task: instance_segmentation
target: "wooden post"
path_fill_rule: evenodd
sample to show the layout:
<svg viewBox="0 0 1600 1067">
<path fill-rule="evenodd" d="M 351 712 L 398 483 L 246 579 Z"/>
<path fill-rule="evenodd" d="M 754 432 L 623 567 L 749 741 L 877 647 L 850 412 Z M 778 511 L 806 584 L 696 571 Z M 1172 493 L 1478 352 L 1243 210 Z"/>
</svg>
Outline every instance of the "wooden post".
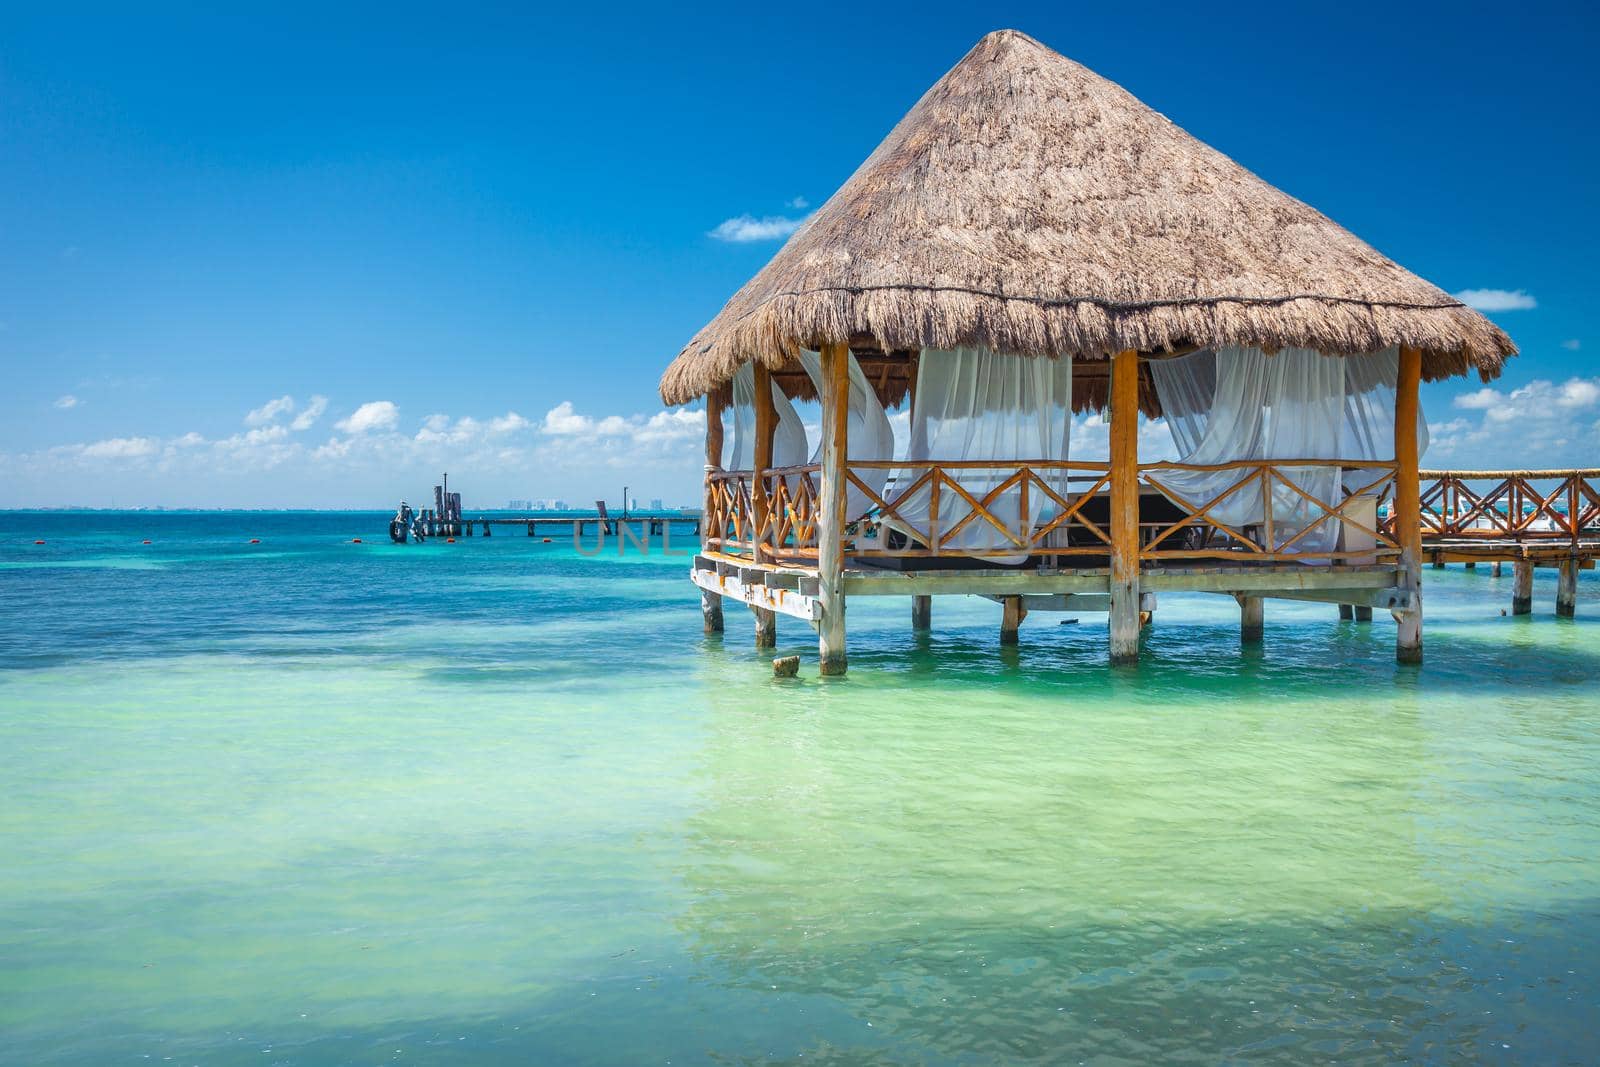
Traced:
<svg viewBox="0 0 1600 1067">
<path fill-rule="evenodd" d="M 1513 585 L 1512 616 L 1531 614 L 1532 608 L 1533 562 L 1529 560 L 1515 560 L 1513 564 Z"/>
<path fill-rule="evenodd" d="M 759 649 L 776 647 L 776 613 L 770 609 L 766 609 L 751 605 L 750 609 L 755 618 L 755 647 Z"/>
<path fill-rule="evenodd" d="M 1241 594 L 1236 594 L 1241 613 L 1241 644 L 1258 644 L 1264 640 L 1264 610 L 1263 597 Z"/>
<path fill-rule="evenodd" d="M 1575 617 L 1575 611 L 1579 562 L 1575 557 L 1559 561 L 1558 568 L 1558 579 L 1555 612 L 1558 617 Z"/>
<path fill-rule="evenodd" d="M 1003 614 L 1000 635 L 1000 643 L 1004 646 L 1018 644 L 1018 630 L 1027 613 L 1021 596 L 1006 596 L 1003 601 Z"/>
<path fill-rule="evenodd" d="M 912 630 L 917 631 L 927 631 L 931 629 L 931 605 L 932 597 L 928 595 L 914 595 L 912 599 Z"/>
<path fill-rule="evenodd" d="M 1502 577 L 1503 572 L 1502 561 L 1497 560 L 1492 564 L 1491 577 L 1498 578 Z"/>
<path fill-rule="evenodd" d="M 1112 355 L 1110 395 L 1110 526 L 1111 542 L 1110 607 L 1110 657 L 1112 664 L 1137 663 L 1139 632 L 1139 597 L 1138 456 L 1138 352 L 1129 349 Z"/>
<path fill-rule="evenodd" d="M 770 511 L 767 471 L 772 465 L 772 449 L 777 418 L 770 373 L 762 363 L 756 361 L 754 368 L 755 439 L 751 491 L 752 517 L 752 560 L 759 564 L 776 558 L 769 543 L 775 528 Z M 755 643 L 757 648 L 769 648 L 775 646 L 776 634 L 775 611 L 751 606 L 755 619 Z"/>
<path fill-rule="evenodd" d="M 1340 621 L 1352 621 L 1354 617 L 1354 606 L 1349 604 L 1341 604 L 1338 606 L 1339 614 Z"/>
<path fill-rule="evenodd" d="M 1421 578 L 1422 545 L 1420 515 L 1419 456 L 1417 430 L 1422 352 L 1414 347 L 1402 346 L 1400 350 L 1395 409 L 1396 478 L 1394 488 L 1396 542 L 1400 548 L 1400 583 L 1414 593 L 1412 610 L 1393 613 L 1397 622 L 1396 659 L 1404 663 L 1421 663 L 1423 653 Z"/>
<path fill-rule="evenodd" d="M 719 389 L 707 393 L 706 400 L 705 478 L 702 516 L 710 516 L 714 510 L 712 495 L 714 489 L 711 474 L 721 469 L 723 445 L 722 401 Z M 723 599 L 719 593 L 701 590 L 704 633 L 709 634 L 724 632 Z M 710 524 L 702 521 L 700 528 L 702 552 L 706 550 L 712 533 Z"/>
<path fill-rule="evenodd" d="M 847 668 L 844 581 L 845 470 L 848 453 L 848 373 L 849 351 L 848 344 L 828 344 L 821 348 L 822 463 L 818 505 L 818 592 L 822 615 L 819 625 L 819 668 L 821 675 L 843 675 Z"/>
</svg>

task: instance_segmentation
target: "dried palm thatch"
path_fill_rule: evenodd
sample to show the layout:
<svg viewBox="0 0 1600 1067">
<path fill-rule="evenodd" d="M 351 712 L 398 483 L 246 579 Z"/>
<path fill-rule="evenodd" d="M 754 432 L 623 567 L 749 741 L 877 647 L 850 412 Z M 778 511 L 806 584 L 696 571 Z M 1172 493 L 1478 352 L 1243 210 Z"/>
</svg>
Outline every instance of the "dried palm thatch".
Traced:
<svg viewBox="0 0 1600 1067">
<path fill-rule="evenodd" d="M 1398 344 L 1420 347 L 1429 380 L 1476 370 L 1487 381 L 1516 350 L 1503 332 L 1474 310 L 1404 269 L 1327 218 L 1200 142 L 1114 84 L 1014 30 L 992 32 L 930 89 L 858 170 L 680 353 L 661 379 L 662 398 L 683 404 L 730 379 L 740 364 L 756 359 L 775 371 L 790 367 L 796 349 L 850 341 L 889 351 L 976 345 L 1022 355 L 1097 359 L 1128 348 L 1154 354 L 1200 346 L 1309 347 L 1331 355 L 1354 355 Z"/>
</svg>

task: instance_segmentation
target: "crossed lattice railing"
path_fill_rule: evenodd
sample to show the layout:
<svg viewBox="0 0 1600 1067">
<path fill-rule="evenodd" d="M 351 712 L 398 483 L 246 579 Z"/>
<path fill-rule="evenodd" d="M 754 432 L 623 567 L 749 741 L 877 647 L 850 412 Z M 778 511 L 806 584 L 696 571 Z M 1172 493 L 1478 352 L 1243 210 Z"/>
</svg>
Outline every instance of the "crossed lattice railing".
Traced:
<svg viewBox="0 0 1600 1067">
<path fill-rule="evenodd" d="M 706 546 L 712 550 L 754 556 L 759 544 L 763 560 L 815 559 L 817 552 L 817 485 L 820 466 L 811 464 L 763 470 L 758 477 L 755 471 L 711 471 L 707 473 L 705 516 Z M 758 484 L 765 492 L 765 507 L 758 506 Z"/>
<path fill-rule="evenodd" d="M 1313 559 L 1346 562 L 1374 562 L 1398 555 L 1399 546 L 1377 517 L 1379 501 L 1391 491 L 1396 467 L 1390 462 L 1331 459 L 1243 460 L 1214 464 L 1167 462 L 1140 465 L 1141 477 L 1183 512 L 1177 519 L 1142 523 L 1141 559 L 1245 557 L 1266 562 Z M 1184 472 L 1223 476 L 1204 479 L 1204 495 L 1195 493 L 1181 476 Z M 1322 495 L 1307 489 L 1308 483 L 1322 489 Z M 1352 482 L 1360 487 L 1355 493 L 1345 487 Z"/>
<path fill-rule="evenodd" d="M 1111 543 L 1103 516 L 1091 517 L 1109 484 L 1109 467 L 1104 463 L 1042 460 L 1004 461 L 905 461 L 848 462 L 845 471 L 848 483 L 868 504 L 850 554 L 859 557 L 891 556 L 920 557 L 974 554 L 1018 555 L 1047 558 L 1077 555 L 1105 556 Z M 896 485 L 876 491 L 865 472 L 895 470 Z"/>
<path fill-rule="evenodd" d="M 1109 465 L 1099 461 L 849 461 L 844 469 L 848 488 L 865 503 L 846 527 L 847 551 L 851 557 L 984 555 L 1022 555 L 1043 559 L 1109 555 Z M 1399 553 L 1391 529 L 1377 518 L 1394 479 L 1394 463 L 1320 459 L 1247 461 L 1205 465 L 1172 462 L 1141 465 L 1141 559 L 1249 558 L 1265 562 L 1305 560 L 1376 561 Z M 712 471 L 707 476 L 706 530 L 708 548 L 761 559 L 805 563 L 817 558 L 819 466 L 812 464 L 760 472 L 766 508 L 758 507 L 755 471 Z M 1237 472 L 1236 478 L 1212 482 L 1201 500 L 1175 482 L 1174 472 Z M 1304 488 L 1309 470 L 1338 481 L 1333 503 Z M 894 471 L 894 483 L 879 489 L 867 472 Z M 1253 504 L 1244 520 L 1225 519 L 1247 496 Z M 1341 479 L 1361 485 L 1360 492 L 1344 491 Z"/>
<path fill-rule="evenodd" d="M 1600 535 L 1600 469 L 1529 471 L 1420 471 L 1420 521 L 1425 538 L 1576 541 L 1583 537 Z"/>
</svg>

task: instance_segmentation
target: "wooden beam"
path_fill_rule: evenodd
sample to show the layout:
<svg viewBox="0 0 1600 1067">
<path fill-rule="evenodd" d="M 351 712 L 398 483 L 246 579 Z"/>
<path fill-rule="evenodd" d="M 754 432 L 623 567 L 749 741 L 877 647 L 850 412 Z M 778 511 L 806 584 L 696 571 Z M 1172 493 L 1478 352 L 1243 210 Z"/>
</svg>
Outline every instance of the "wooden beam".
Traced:
<svg viewBox="0 0 1600 1067">
<path fill-rule="evenodd" d="M 1423 650 L 1421 584 L 1422 542 L 1420 513 L 1419 452 L 1417 431 L 1421 369 L 1421 351 L 1415 347 L 1401 346 L 1396 391 L 1394 431 L 1396 468 L 1394 488 L 1395 518 L 1395 539 L 1401 550 L 1400 563 L 1404 585 L 1416 594 L 1412 610 L 1394 613 L 1397 622 L 1396 657 L 1400 663 L 1421 663 Z"/>
<path fill-rule="evenodd" d="M 705 471 L 702 515 L 709 516 L 714 513 L 712 494 L 716 491 L 711 479 L 712 472 L 721 469 L 724 439 L 723 420 L 723 404 L 720 390 L 713 389 L 706 396 Z M 702 588 L 701 595 L 704 633 L 709 634 L 724 632 L 724 619 L 721 593 Z M 703 522 L 700 527 L 702 550 L 714 534 L 720 537 L 721 531 L 712 531 L 710 522 Z M 530 523 L 530 534 L 533 528 Z"/>
<path fill-rule="evenodd" d="M 846 498 L 845 469 L 848 452 L 848 345 L 831 343 L 821 348 L 822 405 L 822 466 L 818 505 L 818 584 L 822 615 L 819 628 L 819 670 L 822 675 L 844 675 L 847 667 L 845 613 L 844 534 Z"/>
<path fill-rule="evenodd" d="M 1110 403 L 1110 500 L 1111 568 L 1110 656 L 1112 663 L 1130 663 L 1138 661 L 1139 603 L 1138 448 L 1138 352 L 1127 349 L 1112 356 Z"/>
</svg>

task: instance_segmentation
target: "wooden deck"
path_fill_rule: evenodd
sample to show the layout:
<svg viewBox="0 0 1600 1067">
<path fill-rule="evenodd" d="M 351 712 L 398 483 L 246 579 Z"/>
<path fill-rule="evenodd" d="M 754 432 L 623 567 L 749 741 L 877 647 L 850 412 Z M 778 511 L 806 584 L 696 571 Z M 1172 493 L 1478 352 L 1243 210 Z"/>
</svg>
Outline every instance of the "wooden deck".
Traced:
<svg viewBox="0 0 1600 1067">
<path fill-rule="evenodd" d="M 1398 543 L 1392 514 L 1381 521 L 1352 519 L 1347 504 L 1315 511 L 1317 520 L 1336 519 L 1369 536 L 1369 548 L 1343 552 L 1275 551 L 1270 533 L 1228 529 L 1199 508 L 1182 520 L 1142 521 L 1138 579 L 1141 612 L 1154 611 L 1160 592 L 1201 592 L 1234 596 L 1259 628 L 1259 600 L 1267 598 L 1338 604 L 1347 617 L 1369 619 L 1374 608 L 1402 615 L 1420 608 L 1420 591 L 1411 588 L 1392 547 Z M 1086 487 L 1070 499 L 1055 494 L 1035 469 L 1050 471 L 1043 463 L 1023 467 L 1008 485 L 1036 486 L 1056 499 L 1058 514 L 1029 532 L 1007 531 L 1013 546 L 1033 552 L 1025 567 L 988 567 L 942 545 L 949 537 L 903 552 L 846 546 L 841 589 L 845 596 L 911 596 L 914 625 L 926 627 L 932 596 L 980 596 L 1008 606 L 1001 640 L 1031 611 L 1109 611 L 1113 575 L 1103 556 L 1104 533 L 1093 503 L 1104 491 L 1103 469 L 1090 464 L 1058 465 L 1086 477 Z M 1575 614 L 1576 573 L 1600 560 L 1600 470 L 1552 471 L 1423 471 L 1419 475 L 1421 558 L 1434 564 L 1511 564 L 1515 576 L 1511 613 L 1530 613 L 1533 567 L 1558 568 L 1557 615 Z M 770 523 L 755 523 L 749 490 L 763 481 L 745 472 L 718 472 L 711 481 L 713 504 L 705 550 L 695 556 L 690 575 L 700 589 L 754 608 L 770 642 L 772 615 L 781 614 L 817 625 L 823 613 L 813 542 L 816 521 L 812 466 L 769 472 Z M 1090 530 L 1089 546 L 1053 544 L 1049 535 L 1076 522 Z M 1288 462 L 1243 464 L 1245 478 L 1269 483 Z M 1204 532 L 1177 551 L 1158 547 L 1185 527 Z M 1005 486 L 973 502 L 975 513 L 995 522 L 986 508 Z M 952 477 L 930 468 L 920 481 L 937 488 Z"/>
</svg>

